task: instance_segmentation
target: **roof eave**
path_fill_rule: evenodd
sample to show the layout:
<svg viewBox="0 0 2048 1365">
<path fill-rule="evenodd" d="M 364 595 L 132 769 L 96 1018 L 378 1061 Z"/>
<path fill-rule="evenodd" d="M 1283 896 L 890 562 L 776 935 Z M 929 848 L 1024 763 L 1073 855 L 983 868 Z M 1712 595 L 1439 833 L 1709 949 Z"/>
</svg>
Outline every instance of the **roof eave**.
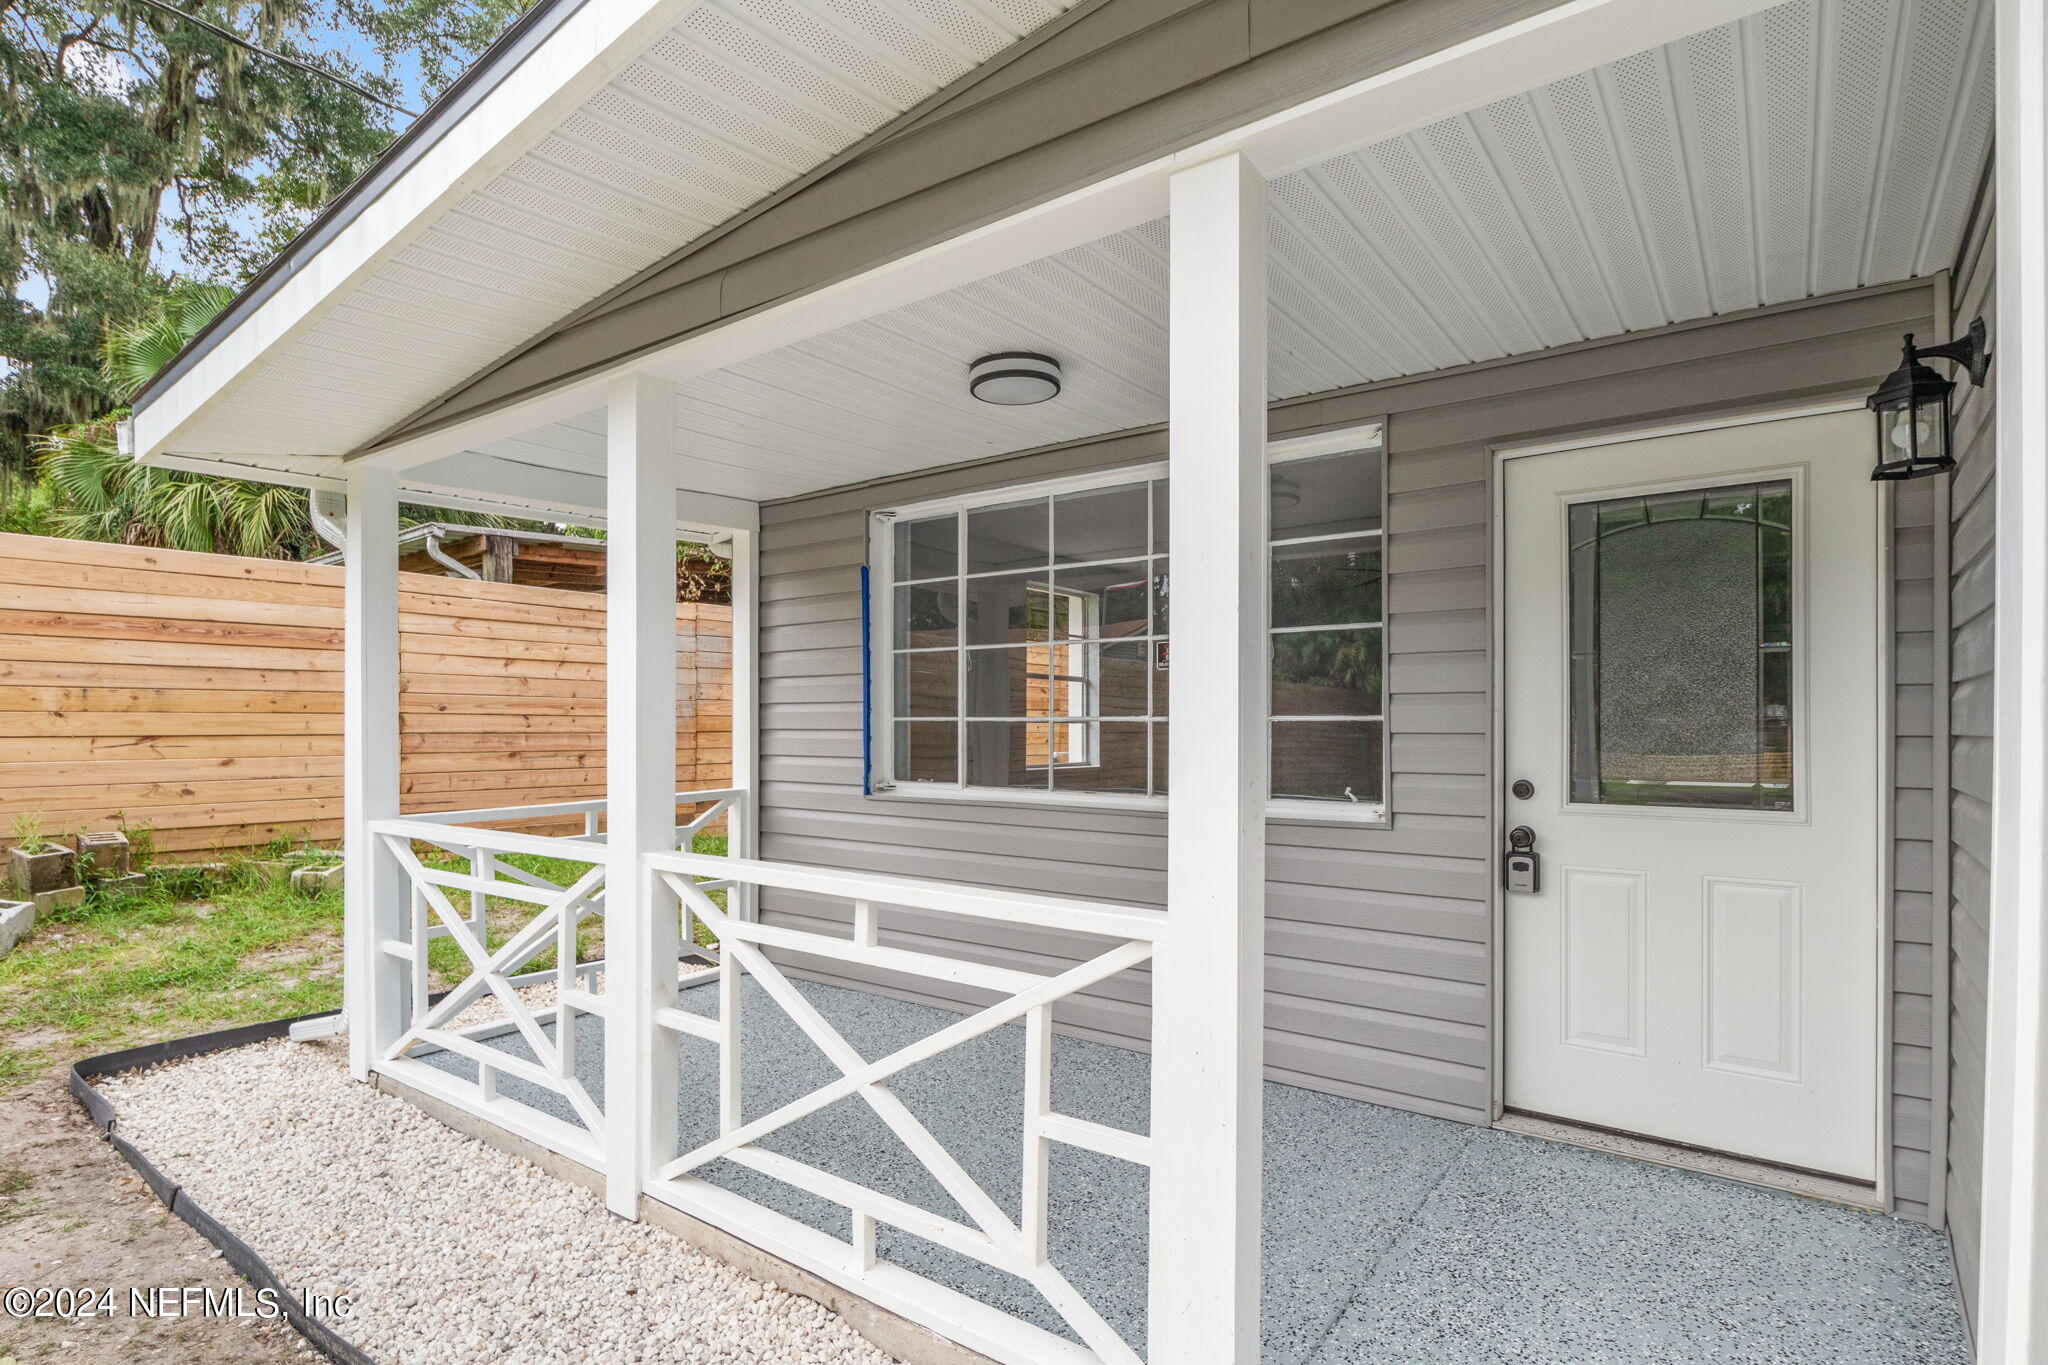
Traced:
<svg viewBox="0 0 2048 1365">
<path fill-rule="evenodd" d="M 382 151 L 376 160 L 318 212 L 302 231 L 250 279 L 229 305 L 207 322 L 136 394 L 131 409 L 143 410 L 262 303 L 343 228 L 358 217 L 387 185 L 409 168 L 583 4 L 586 0 L 537 0 Z"/>
<path fill-rule="evenodd" d="M 481 177 L 494 176 L 557 122 L 562 111 L 579 105 L 626 61 L 672 24 L 692 0 L 546 0 L 512 30 L 396 144 L 139 393 L 132 409 L 135 422 L 134 456 L 148 462 L 176 449 L 179 433 L 241 387 L 270 353 L 318 319 L 367 272 L 375 270 L 433 222 L 443 205 Z"/>
</svg>

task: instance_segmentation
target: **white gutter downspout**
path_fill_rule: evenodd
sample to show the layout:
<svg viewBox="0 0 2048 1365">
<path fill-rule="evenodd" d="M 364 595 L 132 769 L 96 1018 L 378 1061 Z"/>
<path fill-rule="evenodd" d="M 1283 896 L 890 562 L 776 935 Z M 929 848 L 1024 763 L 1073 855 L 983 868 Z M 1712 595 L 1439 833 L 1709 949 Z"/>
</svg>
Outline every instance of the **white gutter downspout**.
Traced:
<svg viewBox="0 0 2048 1365">
<path fill-rule="evenodd" d="M 345 562 L 347 547 L 347 516 L 345 495 L 335 491 L 315 489 L 309 492 L 308 513 L 313 527 L 319 537 L 340 552 Z M 483 577 L 446 553 L 441 547 L 444 532 L 436 528 L 425 532 L 424 547 L 429 557 L 458 577 L 479 581 Z"/>
<path fill-rule="evenodd" d="M 446 533 L 438 528 L 432 528 L 425 533 L 424 548 L 429 557 L 449 570 L 455 576 L 476 581 L 482 581 L 482 575 L 458 561 L 441 549 L 441 541 Z"/>
<path fill-rule="evenodd" d="M 338 491 L 315 489 L 309 492 L 308 511 L 313 530 L 345 558 L 347 550 L 346 517 L 346 497 Z"/>
</svg>

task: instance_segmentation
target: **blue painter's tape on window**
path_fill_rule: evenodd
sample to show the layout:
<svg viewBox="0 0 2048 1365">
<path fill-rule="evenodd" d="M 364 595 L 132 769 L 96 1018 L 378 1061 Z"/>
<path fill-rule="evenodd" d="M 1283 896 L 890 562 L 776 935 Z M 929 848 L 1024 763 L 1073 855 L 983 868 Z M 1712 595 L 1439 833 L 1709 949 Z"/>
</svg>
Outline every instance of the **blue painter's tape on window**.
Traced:
<svg viewBox="0 0 2048 1365">
<path fill-rule="evenodd" d="M 860 617 L 860 652 L 862 661 L 861 710 L 862 782 L 864 795 L 872 794 L 873 748 L 873 654 L 871 644 L 870 567 L 862 565 L 859 571 Z"/>
</svg>

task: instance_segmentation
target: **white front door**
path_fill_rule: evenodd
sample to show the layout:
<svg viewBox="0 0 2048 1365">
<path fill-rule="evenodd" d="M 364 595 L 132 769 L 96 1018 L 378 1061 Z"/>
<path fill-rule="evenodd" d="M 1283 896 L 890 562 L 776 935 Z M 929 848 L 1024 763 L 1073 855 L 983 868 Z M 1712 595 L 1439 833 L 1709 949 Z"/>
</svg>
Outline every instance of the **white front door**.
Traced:
<svg viewBox="0 0 2048 1365">
<path fill-rule="evenodd" d="M 1506 1103 L 1510 1108 L 1870 1182 L 1876 1177 L 1879 753 L 1879 501 L 1868 475 L 1868 416 L 1851 412 L 1775 420 L 1507 459 L 1503 467 L 1504 830 L 1527 827 L 1540 860 L 1535 892 L 1506 892 Z"/>
</svg>

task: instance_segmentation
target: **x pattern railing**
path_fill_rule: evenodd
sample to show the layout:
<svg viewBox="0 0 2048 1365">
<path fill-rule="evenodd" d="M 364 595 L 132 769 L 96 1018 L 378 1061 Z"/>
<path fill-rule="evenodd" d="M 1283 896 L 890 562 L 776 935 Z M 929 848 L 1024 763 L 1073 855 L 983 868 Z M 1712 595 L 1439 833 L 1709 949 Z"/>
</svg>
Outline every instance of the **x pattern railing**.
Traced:
<svg viewBox="0 0 2048 1365">
<path fill-rule="evenodd" d="M 407 962 L 410 971 L 409 1016 L 403 1032 L 380 1051 L 383 1062 L 395 1062 L 423 1048 L 445 1050 L 475 1061 L 479 1070 L 471 1097 L 488 1105 L 497 1100 L 500 1075 L 512 1076 L 562 1096 L 592 1141 L 578 1145 L 578 1156 L 600 1165 L 605 1116 L 577 1073 L 578 1018 L 606 1015 L 606 1001 L 596 988 L 605 960 L 579 961 L 579 929 L 588 918 L 603 918 L 607 863 L 598 826 L 603 800 L 447 812 L 379 823 L 374 834 L 404 875 L 408 899 L 408 935 L 381 945 L 384 951 Z M 676 833 L 677 845 L 687 848 L 697 833 L 732 810 L 745 793 L 733 788 L 677 793 L 677 805 L 702 806 Z M 470 971 L 436 1002 L 430 1002 L 429 944 L 444 936 L 457 943 Z M 486 823 L 578 817 L 584 821 L 583 834 L 553 837 L 477 828 Z M 493 901 L 533 906 L 535 912 L 494 948 L 489 946 Z M 586 870 L 561 883 L 505 860 L 522 853 L 588 865 Z M 436 865 L 418 855 L 421 845 L 468 860 L 467 871 Z M 504 1018 L 462 1023 L 464 1012 L 485 999 L 496 1001 Z M 536 1008 L 521 991 L 552 980 L 555 1003 Z M 516 1033 L 532 1057 L 508 1051 L 495 1039 L 509 1031 Z M 554 966 L 538 973 L 520 970 L 552 947 Z"/>
<path fill-rule="evenodd" d="M 1149 1167 L 1150 1137 L 1053 1111 L 1051 1100 L 1051 1028 L 1054 1003 L 1147 960 L 1163 934 L 1164 917 L 1155 911 L 1069 902 L 747 861 L 673 855 L 650 858 L 687 913 L 704 925 L 720 944 L 719 1010 L 715 1018 L 666 1007 L 655 1012 L 659 1026 L 711 1042 L 718 1048 L 719 1135 L 656 1169 L 656 1189 L 723 1158 L 845 1206 L 852 1221 L 845 1268 L 856 1278 L 875 1269 L 875 1224 L 888 1224 L 1017 1276 L 1035 1286 L 1100 1361 L 1136 1365 L 1140 1358 L 1048 1258 L 1049 1144 L 1060 1141 Z M 1020 1018 L 1025 1022 L 1025 1090 L 1021 1218 L 1014 1222 L 886 1084 L 901 1071 Z M 1002 998 L 919 1041 L 871 1062 L 865 1060 L 763 951 L 778 949 L 997 991 Z M 850 1095 L 859 1095 L 969 1217 L 970 1226 L 758 1145 L 769 1134 Z M 879 942 L 878 903 L 1020 922 L 1124 940 L 1068 970 L 1051 976 L 886 946 Z M 744 971 L 840 1071 L 839 1078 L 751 1121 L 742 1118 L 739 989 Z M 707 892 L 732 883 L 839 894 L 853 903 L 853 935 L 845 939 L 743 920 L 718 907 Z"/>
<path fill-rule="evenodd" d="M 602 1133 L 603 1115 L 575 1072 L 576 1016 L 604 1014 L 604 1000 L 588 988 L 600 963 L 578 964 L 578 928 L 585 917 L 601 914 L 606 867 L 598 861 L 565 885 L 503 863 L 500 854 L 523 852 L 526 841 L 483 831 L 448 830 L 414 822 L 393 822 L 398 828 L 380 831 L 379 838 L 406 876 L 410 888 L 411 934 L 401 948 L 413 968 L 410 1027 L 384 1052 L 384 1060 L 397 1059 L 425 1043 L 476 1061 L 482 1099 L 495 1097 L 500 1072 L 561 1094 L 590 1133 Z M 472 970 L 436 1003 L 429 1004 L 426 945 L 445 934 L 457 943 Z M 533 1056 L 529 1061 L 476 1035 L 503 1029 L 495 1021 L 458 1027 L 454 1021 L 485 996 L 495 999 Z M 522 997 L 518 970 L 551 947 L 555 950 L 556 1005 L 537 1013 Z M 495 949 L 488 948 L 488 903 L 496 898 L 536 906 L 536 912 Z M 471 872 L 432 866 L 414 852 L 415 841 L 471 856 Z M 548 856 L 591 858 L 590 847 L 560 840 L 571 846 Z M 458 908 L 449 892 L 468 892 L 469 914 Z"/>
</svg>

